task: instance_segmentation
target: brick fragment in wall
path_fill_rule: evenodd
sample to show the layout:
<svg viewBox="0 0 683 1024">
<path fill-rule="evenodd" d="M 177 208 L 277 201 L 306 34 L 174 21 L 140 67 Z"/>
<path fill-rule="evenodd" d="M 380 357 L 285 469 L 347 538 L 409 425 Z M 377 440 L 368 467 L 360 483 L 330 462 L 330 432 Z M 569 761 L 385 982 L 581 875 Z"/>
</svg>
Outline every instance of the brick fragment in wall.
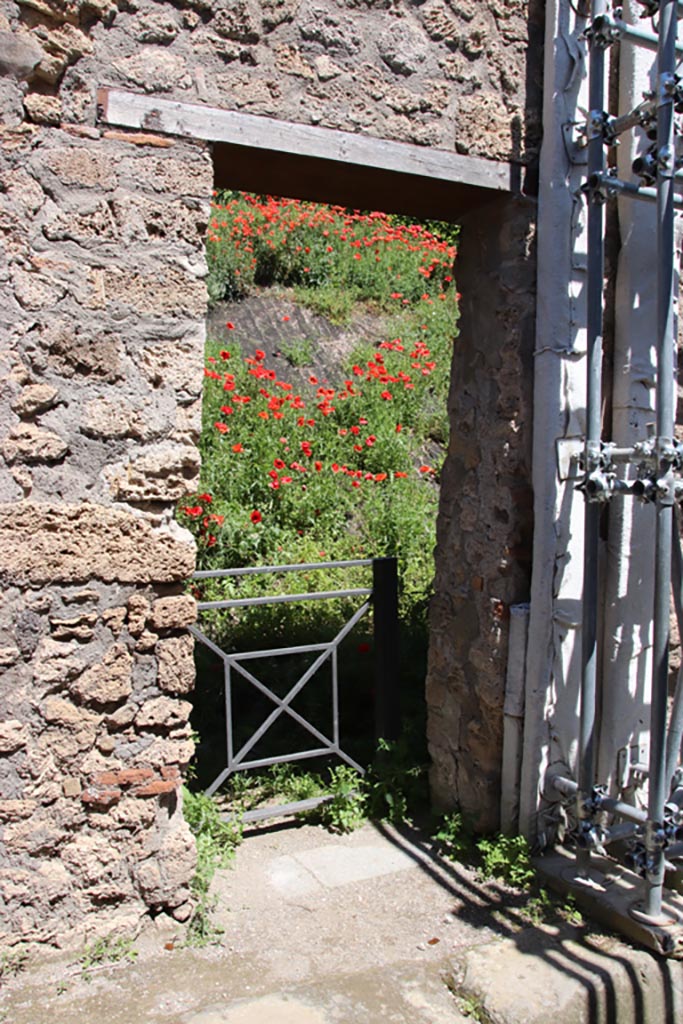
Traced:
<svg viewBox="0 0 683 1024">
<path fill-rule="evenodd" d="M 173 637 L 159 641 L 156 648 L 158 663 L 157 683 L 160 690 L 168 693 L 181 694 L 190 692 L 194 687 L 195 680 L 194 651 L 194 638 L 188 635 Z"/>
<path fill-rule="evenodd" d="M 34 584 L 77 583 L 96 578 L 109 582 L 115 581 L 136 583 L 185 581 L 194 571 L 195 549 L 189 534 L 173 523 L 167 524 L 157 517 L 98 506 L 84 502 L 76 506 L 67 504 L 54 506 L 26 501 L 17 503 L 0 505 L 0 559 L 9 580 L 24 581 Z"/>
</svg>

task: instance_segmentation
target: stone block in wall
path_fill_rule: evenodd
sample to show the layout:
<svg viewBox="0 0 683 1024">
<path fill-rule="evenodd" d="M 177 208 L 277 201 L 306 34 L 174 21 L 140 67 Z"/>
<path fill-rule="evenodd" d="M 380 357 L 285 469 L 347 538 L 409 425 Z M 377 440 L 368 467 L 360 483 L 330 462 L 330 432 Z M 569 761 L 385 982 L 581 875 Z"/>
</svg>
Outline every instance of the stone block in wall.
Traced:
<svg viewBox="0 0 683 1024">
<path fill-rule="evenodd" d="M 8 505 L 0 505 L 0 559 L 8 579 L 33 584 L 82 583 L 92 579 L 137 583 L 185 581 L 194 570 L 195 552 L 194 543 L 189 533 L 156 517 L 83 503 L 78 505 L 51 505 L 25 501 Z"/>
<path fill-rule="evenodd" d="M 105 705 L 119 703 L 132 693 L 132 658 L 125 646 L 117 642 L 106 653 L 100 662 L 93 665 L 68 683 L 70 692 L 80 700 L 88 704 Z"/>
<path fill-rule="evenodd" d="M 151 613 L 151 625 L 153 629 L 158 630 L 177 629 L 184 628 L 196 621 L 197 615 L 197 607 L 195 599 L 189 593 L 175 596 L 163 597 L 154 602 Z"/>
<path fill-rule="evenodd" d="M 159 641 L 156 650 L 158 662 L 158 673 L 157 682 L 159 689 L 165 692 L 175 694 L 184 694 L 190 692 L 194 687 L 195 678 L 194 657 L 194 638 L 188 635 L 178 637 L 173 637 Z"/>
<path fill-rule="evenodd" d="M 106 472 L 113 495 L 117 501 L 137 502 L 173 502 L 194 491 L 199 483 L 200 457 L 195 446 L 180 446 L 169 441 L 143 449 L 138 456 L 132 456 L 127 463 L 117 465 Z"/>
<path fill-rule="evenodd" d="M 0 76 L 8 75 L 18 80 L 29 79 L 46 55 L 37 40 L 27 32 L 13 32 L 3 29 L 0 33 Z"/>
<path fill-rule="evenodd" d="M 59 461 L 68 453 L 68 444 L 59 436 L 53 432 L 31 423 L 20 423 L 11 429 L 9 436 L 2 445 L 2 454 L 8 463 L 18 462 L 33 463 L 49 463 Z"/>
</svg>

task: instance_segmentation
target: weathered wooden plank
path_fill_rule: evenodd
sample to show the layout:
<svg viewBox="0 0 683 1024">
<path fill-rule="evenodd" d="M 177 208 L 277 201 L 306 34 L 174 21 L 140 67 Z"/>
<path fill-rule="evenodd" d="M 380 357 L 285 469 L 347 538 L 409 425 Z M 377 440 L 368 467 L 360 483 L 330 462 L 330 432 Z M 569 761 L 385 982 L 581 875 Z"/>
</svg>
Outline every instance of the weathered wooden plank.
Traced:
<svg viewBox="0 0 683 1024">
<path fill-rule="evenodd" d="M 353 134 L 331 129 L 304 125 L 200 105 L 135 94 L 111 88 L 100 88 L 98 92 L 98 111 L 101 120 L 112 125 L 215 142 L 220 142 L 323 159 L 474 186 L 485 190 L 511 191 L 511 166 L 505 163 L 460 155 L 447 151 Z"/>
</svg>

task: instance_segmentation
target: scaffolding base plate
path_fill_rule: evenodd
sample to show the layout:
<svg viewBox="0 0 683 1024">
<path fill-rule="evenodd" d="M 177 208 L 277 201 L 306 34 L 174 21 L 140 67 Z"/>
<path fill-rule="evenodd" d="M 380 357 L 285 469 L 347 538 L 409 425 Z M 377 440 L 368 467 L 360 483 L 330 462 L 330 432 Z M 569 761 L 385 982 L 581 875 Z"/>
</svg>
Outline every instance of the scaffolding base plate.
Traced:
<svg viewBox="0 0 683 1024">
<path fill-rule="evenodd" d="M 668 919 L 660 923 L 646 922 L 638 912 L 638 904 L 642 904 L 643 880 L 637 875 L 610 858 L 594 855 L 591 859 L 591 873 L 596 872 L 602 876 L 600 884 L 586 885 L 584 880 L 577 877 L 574 855 L 568 851 L 558 850 L 534 859 L 534 865 L 543 884 L 560 893 L 573 896 L 578 906 L 590 917 L 660 955 L 683 960 L 683 896 L 666 889 L 662 905 L 662 917 Z M 633 917 L 634 906 L 638 915 Z"/>
</svg>

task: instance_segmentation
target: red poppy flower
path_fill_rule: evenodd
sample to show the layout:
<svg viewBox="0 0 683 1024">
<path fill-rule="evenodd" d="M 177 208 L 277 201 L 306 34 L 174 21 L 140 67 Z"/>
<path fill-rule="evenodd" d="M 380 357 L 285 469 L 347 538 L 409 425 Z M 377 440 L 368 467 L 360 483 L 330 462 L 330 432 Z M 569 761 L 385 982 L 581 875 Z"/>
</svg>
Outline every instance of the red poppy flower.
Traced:
<svg viewBox="0 0 683 1024">
<path fill-rule="evenodd" d="M 228 330 L 232 330 L 235 329 L 235 325 L 231 322 L 226 322 L 226 325 L 225 325 Z"/>
<path fill-rule="evenodd" d="M 198 501 L 201 501 L 205 503 L 211 504 L 213 499 L 209 493 L 198 494 Z"/>
<path fill-rule="evenodd" d="M 243 452 L 244 450 L 243 446 L 241 443 L 237 443 L 232 446 L 232 448 L 233 452 L 238 453 Z"/>
<path fill-rule="evenodd" d="M 190 507 L 183 507 L 183 511 L 190 517 L 197 518 L 202 515 L 204 510 L 202 506 L 194 506 Z"/>
<path fill-rule="evenodd" d="M 227 433 L 229 429 L 227 425 L 219 421 L 215 423 L 215 429 L 222 433 Z"/>
<path fill-rule="evenodd" d="M 250 518 L 251 522 L 256 525 L 262 521 L 262 515 L 259 510 L 255 510 L 251 512 Z"/>
</svg>

